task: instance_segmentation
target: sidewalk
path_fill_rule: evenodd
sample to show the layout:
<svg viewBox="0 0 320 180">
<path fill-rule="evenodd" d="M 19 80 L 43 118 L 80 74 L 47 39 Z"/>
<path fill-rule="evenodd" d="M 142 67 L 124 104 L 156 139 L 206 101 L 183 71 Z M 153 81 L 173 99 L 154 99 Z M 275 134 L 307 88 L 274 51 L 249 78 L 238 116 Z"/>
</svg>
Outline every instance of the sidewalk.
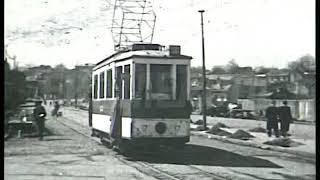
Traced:
<svg viewBox="0 0 320 180">
<path fill-rule="evenodd" d="M 285 147 L 270 145 L 263 144 L 264 142 L 274 140 L 276 137 L 268 137 L 266 133 L 254 132 L 249 132 L 249 129 L 260 127 L 265 128 L 265 121 L 253 120 L 233 119 L 227 118 L 207 117 L 207 125 L 209 129 L 216 123 L 223 123 L 231 128 L 219 128 L 225 131 L 232 133 L 240 129 L 250 133 L 255 137 L 248 140 L 233 139 L 225 136 L 220 136 L 208 133 L 204 131 L 191 131 L 192 135 L 200 136 L 211 139 L 214 139 L 226 142 L 259 148 L 295 154 L 311 158 L 315 158 L 315 149 L 316 145 L 315 140 L 315 125 L 295 124 L 291 124 L 289 133 L 291 134 L 290 139 L 294 141 L 303 144 L 295 147 Z M 202 119 L 202 116 L 192 115 L 191 118 L 193 122 L 195 122 L 200 119 Z M 200 125 L 191 124 L 191 128 L 194 129 Z"/>
</svg>

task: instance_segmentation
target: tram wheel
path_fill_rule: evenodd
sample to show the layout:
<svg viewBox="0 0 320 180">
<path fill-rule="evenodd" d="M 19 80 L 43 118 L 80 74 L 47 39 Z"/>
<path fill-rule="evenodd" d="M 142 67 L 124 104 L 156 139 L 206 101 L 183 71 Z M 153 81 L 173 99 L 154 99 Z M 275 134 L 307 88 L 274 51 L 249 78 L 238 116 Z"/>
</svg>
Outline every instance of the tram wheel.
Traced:
<svg viewBox="0 0 320 180">
<path fill-rule="evenodd" d="M 129 155 L 133 154 L 133 152 L 131 148 L 129 147 L 129 143 L 123 140 L 119 140 L 118 142 L 117 140 L 117 149 L 119 153 L 126 156 L 131 156 Z"/>
<path fill-rule="evenodd" d="M 98 137 L 98 132 L 97 134 L 96 130 L 92 129 L 91 136 L 94 137 Z"/>
<path fill-rule="evenodd" d="M 108 148 L 111 149 L 113 146 L 112 142 L 108 139 L 107 139 L 104 137 L 100 137 L 100 142 Z"/>
</svg>

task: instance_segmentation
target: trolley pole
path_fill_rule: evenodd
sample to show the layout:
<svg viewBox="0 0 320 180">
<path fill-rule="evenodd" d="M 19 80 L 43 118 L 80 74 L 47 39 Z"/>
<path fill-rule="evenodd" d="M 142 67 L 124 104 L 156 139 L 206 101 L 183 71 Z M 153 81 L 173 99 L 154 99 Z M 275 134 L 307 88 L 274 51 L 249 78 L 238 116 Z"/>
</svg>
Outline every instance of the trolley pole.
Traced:
<svg viewBox="0 0 320 180">
<path fill-rule="evenodd" d="M 206 109 L 207 111 L 206 104 L 206 75 L 205 58 L 205 53 L 204 42 L 204 38 L 203 21 L 203 13 L 206 11 L 202 10 L 197 11 L 201 14 L 201 22 L 202 38 L 202 63 L 203 79 L 203 88 L 202 105 L 202 109 L 204 125 L 204 129 L 207 129 L 206 114 Z"/>
</svg>

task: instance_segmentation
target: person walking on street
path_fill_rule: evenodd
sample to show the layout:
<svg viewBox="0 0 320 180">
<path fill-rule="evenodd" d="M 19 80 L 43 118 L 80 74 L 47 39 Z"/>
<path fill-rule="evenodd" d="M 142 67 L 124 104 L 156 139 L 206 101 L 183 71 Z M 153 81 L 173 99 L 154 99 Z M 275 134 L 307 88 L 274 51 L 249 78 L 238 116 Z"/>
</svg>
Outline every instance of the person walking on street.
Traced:
<svg viewBox="0 0 320 180">
<path fill-rule="evenodd" d="M 33 109 L 33 113 L 38 129 L 39 140 L 43 140 L 43 134 L 45 126 L 45 121 L 46 113 L 45 108 L 41 105 L 42 101 L 41 100 L 37 100 L 36 102 L 36 106 L 34 110 Z"/>
<path fill-rule="evenodd" d="M 281 135 L 285 137 L 288 135 L 289 127 L 292 120 L 291 110 L 289 106 L 287 106 L 287 101 L 283 101 L 283 106 L 279 107 L 279 116 L 281 127 Z"/>
<path fill-rule="evenodd" d="M 279 137 L 278 122 L 278 108 L 275 106 L 276 102 L 274 101 L 272 101 L 270 106 L 266 109 L 266 111 L 265 115 L 267 119 L 267 133 L 270 138 L 272 134 L 272 130 L 273 130 L 276 137 Z"/>
<path fill-rule="evenodd" d="M 58 114 L 58 113 L 60 106 L 58 101 L 55 101 L 54 108 L 52 112 L 52 116 L 56 116 L 57 118 Z"/>
</svg>

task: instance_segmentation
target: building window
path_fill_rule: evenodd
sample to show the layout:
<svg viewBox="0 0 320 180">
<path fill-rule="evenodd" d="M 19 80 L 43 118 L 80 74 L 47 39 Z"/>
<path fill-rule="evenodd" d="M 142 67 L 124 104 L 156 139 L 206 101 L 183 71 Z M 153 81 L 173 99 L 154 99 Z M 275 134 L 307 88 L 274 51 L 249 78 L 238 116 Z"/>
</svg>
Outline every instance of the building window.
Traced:
<svg viewBox="0 0 320 180">
<path fill-rule="evenodd" d="M 108 70 L 107 71 L 107 85 L 106 92 L 107 90 L 106 94 L 107 99 L 108 98 L 112 98 L 112 92 L 113 84 L 112 69 Z"/>
<path fill-rule="evenodd" d="M 94 75 L 94 99 L 97 99 L 98 87 L 98 75 Z"/>
<path fill-rule="evenodd" d="M 124 82 L 124 99 L 130 99 L 130 65 L 125 65 L 124 68 L 124 78 L 123 76 Z"/>
<path fill-rule="evenodd" d="M 135 64 L 135 97 L 138 98 L 145 98 L 146 82 L 146 64 Z"/>
<path fill-rule="evenodd" d="M 100 83 L 99 86 L 100 84 L 99 93 L 99 98 L 104 98 L 104 94 L 105 90 L 104 91 L 105 77 L 105 73 L 103 72 L 101 73 L 100 74 L 100 80 L 99 78 Z"/>
</svg>

